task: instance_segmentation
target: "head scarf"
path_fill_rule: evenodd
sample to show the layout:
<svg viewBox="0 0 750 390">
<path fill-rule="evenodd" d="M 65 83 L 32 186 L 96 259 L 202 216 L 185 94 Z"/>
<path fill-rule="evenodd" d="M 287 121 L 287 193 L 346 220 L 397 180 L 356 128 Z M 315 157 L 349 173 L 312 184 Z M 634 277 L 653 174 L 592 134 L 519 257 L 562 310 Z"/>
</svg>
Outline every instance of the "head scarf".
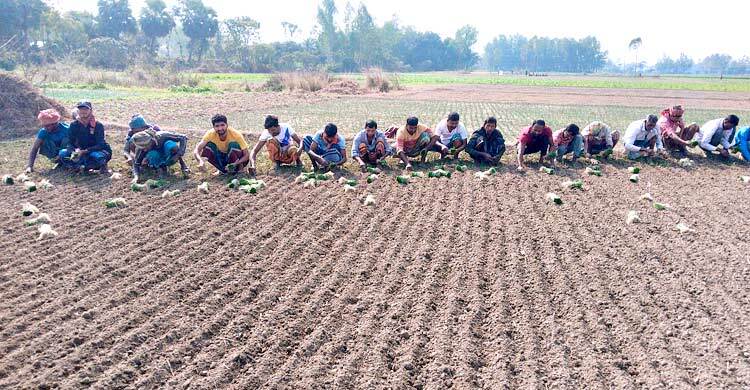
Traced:
<svg viewBox="0 0 750 390">
<path fill-rule="evenodd" d="M 57 111 L 53 109 L 45 109 L 47 110 L 40 111 L 38 115 L 38 119 L 43 126 L 45 126 L 58 123 L 61 119 L 61 115 Z"/>
<path fill-rule="evenodd" d="M 145 119 L 142 115 L 138 114 L 134 114 L 129 123 L 129 127 L 132 129 L 139 129 L 144 127 L 148 127 L 148 125 Z"/>
<path fill-rule="evenodd" d="M 155 139 L 155 133 L 151 130 L 146 130 L 135 133 L 132 137 L 131 140 L 136 147 L 141 149 L 145 149 L 150 146 Z"/>
</svg>

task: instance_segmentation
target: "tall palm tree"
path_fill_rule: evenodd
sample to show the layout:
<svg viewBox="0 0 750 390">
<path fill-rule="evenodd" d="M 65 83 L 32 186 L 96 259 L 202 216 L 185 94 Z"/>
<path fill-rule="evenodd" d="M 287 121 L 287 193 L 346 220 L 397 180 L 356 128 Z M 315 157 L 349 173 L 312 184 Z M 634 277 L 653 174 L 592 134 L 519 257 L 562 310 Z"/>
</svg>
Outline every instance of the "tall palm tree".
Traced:
<svg viewBox="0 0 750 390">
<path fill-rule="evenodd" d="M 641 37 L 637 37 L 633 39 L 632 39 L 629 44 L 628 46 L 630 50 L 635 50 L 635 67 L 636 75 L 638 72 L 639 65 L 638 60 L 638 50 L 641 46 L 642 45 L 642 41 Z"/>
</svg>

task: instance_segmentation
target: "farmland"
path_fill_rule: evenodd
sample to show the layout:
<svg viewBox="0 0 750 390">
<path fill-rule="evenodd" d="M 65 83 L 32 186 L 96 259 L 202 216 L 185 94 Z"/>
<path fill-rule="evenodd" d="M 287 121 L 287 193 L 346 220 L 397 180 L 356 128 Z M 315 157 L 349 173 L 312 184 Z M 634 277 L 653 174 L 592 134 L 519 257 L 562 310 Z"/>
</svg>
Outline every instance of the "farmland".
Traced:
<svg viewBox="0 0 750 390">
<path fill-rule="evenodd" d="M 190 179 L 170 178 L 167 189 L 181 189 L 181 195 L 162 199 L 160 191 L 137 193 L 129 191 L 129 175 L 120 155 L 123 133 L 113 129 L 107 134 L 115 154 L 112 167 L 123 174 L 121 181 L 95 175 L 72 176 L 56 171 L 40 156 L 33 179 L 48 178 L 56 187 L 29 193 L 20 186 L 0 186 L 0 214 L 4 220 L 0 266 L 0 388 L 488 388 L 745 388 L 750 386 L 750 261 L 748 186 L 738 178 L 748 174 L 748 164 L 712 162 L 694 153 L 695 168 L 681 168 L 675 161 L 627 163 L 618 149 L 615 160 L 603 163 L 601 178 L 584 174 L 585 163 L 563 164 L 551 176 L 535 170 L 518 174 L 508 152 L 498 173 L 481 182 L 473 176 L 480 166 L 439 179 L 415 179 L 401 186 L 393 178 L 402 172 L 395 161 L 370 185 L 351 163 L 335 176 L 358 180 L 357 190 L 347 193 L 332 179 L 310 189 L 294 183 L 295 168 L 274 172 L 263 154 L 259 175 L 269 186 L 254 196 L 226 188 L 225 180 L 195 170 Z M 264 114 L 275 113 L 301 132 L 312 132 L 331 120 L 350 138 L 368 117 L 383 126 L 400 123 L 412 113 L 430 126 L 455 109 L 469 129 L 478 128 L 486 116 L 495 115 L 508 143 L 533 119 L 544 118 L 555 128 L 598 119 L 619 129 L 674 102 L 690 98 L 685 120 L 699 122 L 736 112 L 746 125 L 750 112 L 744 92 L 686 91 L 607 89 L 612 97 L 599 101 L 587 87 L 520 86 L 420 85 L 416 82 L 404 91 L 360 96 L 256 92 L 179 93 L 152 89 L 135 98 L 124 88 L 115 96 L 87 88 L 54 88 L 67 105 L 91 95 L 98 119 L 124 125 L 135 111 L 161 126 L 189 133 L 191 148 L 216 112 L 222 112 L 255 143 Z M 22 172 L 32 138 L 0 140 L 0 174 Z M 58 238 L 36 241 L 36 229 L 24 225 L 19 203 L 30 202 L 52 217 Z M 104 199 L 125 196 L 128 207 L 105 209 Z M 662 212 L 640 198 L 645 192 L 670 207 Z M 561 188 L 562 180 L 583 179 L 583 190 Z M 629 183 L 628 165 L 641 167 L 640 181 Z M 562 206 L 544 202 L 548 191 L 561 195 Z M 639 213 L 641 224 L 625 223 L 629 210 Z M 360 202 L 367 193 L 377 200 L 373 207 Z M 682 234 L 674 227 L 681 221 L 693 230 Z M 210 183 L 208 195 L 195 189 L 203 181 Z M 424 172 L 438 164 L 433 161 L 416 167 Z"/>
</svg>

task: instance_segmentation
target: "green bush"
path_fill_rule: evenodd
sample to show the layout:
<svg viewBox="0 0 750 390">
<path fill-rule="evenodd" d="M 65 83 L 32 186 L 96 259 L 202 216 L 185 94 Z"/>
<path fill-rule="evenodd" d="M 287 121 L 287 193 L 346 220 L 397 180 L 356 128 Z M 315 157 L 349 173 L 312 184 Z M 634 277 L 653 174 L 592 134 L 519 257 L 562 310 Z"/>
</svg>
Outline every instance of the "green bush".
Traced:
<svg viewBox="0 0 750 390">
<path fill-rule="evenodd" d="M 88 54 L 85 62 L 88 66 L 107 69 L 119 70 L 123 70 L 127 67 L 129 60 L 127 47 L 120 41 L 110 38 L 95 38 L 89 42 Z"/>
</svg>

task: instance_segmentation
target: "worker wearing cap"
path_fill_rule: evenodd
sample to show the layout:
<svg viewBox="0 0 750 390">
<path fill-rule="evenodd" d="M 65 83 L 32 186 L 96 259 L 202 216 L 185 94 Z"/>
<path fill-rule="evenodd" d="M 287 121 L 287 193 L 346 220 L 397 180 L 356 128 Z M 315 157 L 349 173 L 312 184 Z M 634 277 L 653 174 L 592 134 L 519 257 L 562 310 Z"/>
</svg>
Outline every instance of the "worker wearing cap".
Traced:
<svg viewBox="0 0 750 390">
<path fill-rule="evenodd" d="M 87 101 L 82 101 L 77 104 L 77 119 L 70 126 L 70 147 L 60 150 L 59 157 L 63 165 L 76 171 L 98 170 L 102 174 L 109 172 L 107 165 L 112 155 L 111 147 L 106 142 L 104 135 L 104 128 L 101 122 L 97 121 L 94 116 L 91 103 Z"/>
</svg>

